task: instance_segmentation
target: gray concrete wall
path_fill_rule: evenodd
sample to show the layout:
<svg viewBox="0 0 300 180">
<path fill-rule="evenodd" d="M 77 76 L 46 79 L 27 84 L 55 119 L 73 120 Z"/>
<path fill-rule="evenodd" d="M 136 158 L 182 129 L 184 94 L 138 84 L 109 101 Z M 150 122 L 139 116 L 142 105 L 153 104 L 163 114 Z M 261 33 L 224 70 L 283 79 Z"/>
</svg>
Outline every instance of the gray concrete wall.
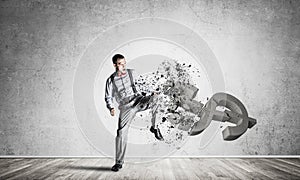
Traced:
<svg viewBox="0 0 300 180">
<path fill-rule="evenodd" d="M 0 44 L 0 155 L 72 155 L 102 155 L 89 144 L 77 125 L 72 95 L 73 81 L 76 69 L 83 53 L 93 39 L 111 26 L 132 19 L 144 17 L 158 17 L 173 20 L 190 28 L 200 35 L 210 48 L 219 62 L 225 81 L 226 91 L 236 96 L 245 104 L 251 117 L 255 117 L 258 122 L 254 128 L 248 131 L 238 140 L 231 142 L 225 142 L 221 138 L 217 138 L 204 149 L 194 146 L 198 140 L 195 136 L 183 146 L 175 155 L 182 156 L 213 155 L 300 155 L 300 149 L 300 87 L 300 49 L 300 1 L 295 0 L 287 1 L 187 1 L 113 1 L 0 1 L 0 27 L 1 31 Z"/>
</svg>

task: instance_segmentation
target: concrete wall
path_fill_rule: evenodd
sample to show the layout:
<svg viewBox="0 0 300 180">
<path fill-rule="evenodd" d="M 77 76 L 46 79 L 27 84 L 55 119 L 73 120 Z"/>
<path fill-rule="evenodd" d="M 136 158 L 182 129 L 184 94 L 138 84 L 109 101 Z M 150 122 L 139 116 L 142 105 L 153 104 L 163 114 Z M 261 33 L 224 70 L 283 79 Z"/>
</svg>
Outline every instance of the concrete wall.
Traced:
<svg viewBox="0 0 300 180">
<path fill-rule="evenodd" d="M 255 117 L 258 122 L 254 128 L 248 131 L 238 140 L 231 142 L 226 142 L 221 139 L 221 135 L 204 148 L 200 148 L 194 145 L 199 140 L 195 136 L 185 144 L 175 155 L 180 156 L 215 155 L 300 155 L 300 149 L 300 64 L 299 60 L 300 54 L 300 4 L 298 0 L 284 1 L 174 1 L 94 1 L 1 1 L 0 22 L 0 57 L 0 155 L 67 155 L 101 155 L 86 139 L 79 129 L 73 104 L 72 91 L 75 72 L 82 55 L 93 39 L 110 27 L 128 20 L 146 17 L 155 17 L 164 18 L 175 21 L 190 28 L 204 40 L 217 58 L 225 80 L 226 91 L 236 96 L 245 104 L 251 117 Z"/>
</svg>

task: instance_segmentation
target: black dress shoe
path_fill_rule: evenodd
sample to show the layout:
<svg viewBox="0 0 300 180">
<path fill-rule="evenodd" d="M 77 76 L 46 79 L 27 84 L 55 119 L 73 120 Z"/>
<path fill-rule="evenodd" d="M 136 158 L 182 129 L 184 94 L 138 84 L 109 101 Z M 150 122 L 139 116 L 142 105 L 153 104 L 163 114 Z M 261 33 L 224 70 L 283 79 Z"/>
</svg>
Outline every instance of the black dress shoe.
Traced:
<svg viewBox="0 0 300 180">
<path fill-rule="evenodd" d="M 115 171 L 115 172 L 119 171 L 120 168 L 121 170 L 122 166 L 121 164 L 115 164 L 111 169 L 111 171 Z"/>
<path fill-rule="evenodd" d="M 151 126 L 150 130 L 153 134 L 154 132 L 154 134 L 156 138 L 157 139 L 161 141 L 164 140 L 164 139 L 158 127 L 156 130 L 153 126 Z"/>
</svg>

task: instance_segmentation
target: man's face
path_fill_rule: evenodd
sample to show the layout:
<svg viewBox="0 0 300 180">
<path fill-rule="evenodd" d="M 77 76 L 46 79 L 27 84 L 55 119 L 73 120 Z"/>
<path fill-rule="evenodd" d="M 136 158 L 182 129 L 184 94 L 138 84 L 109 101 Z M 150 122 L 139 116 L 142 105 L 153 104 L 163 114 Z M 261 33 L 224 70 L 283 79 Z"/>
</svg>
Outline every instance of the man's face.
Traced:
<svg viewBox="0 0 300 180">
<path fill-rule="evenodd" d="M 117 60 L 117 64 L 114 64 L 114 65 L 118 72 L 119 71 L 124 72 L 126 68 L 126 61 L 124 57 L 123 59 L 119 59 Z"/>
</svg>

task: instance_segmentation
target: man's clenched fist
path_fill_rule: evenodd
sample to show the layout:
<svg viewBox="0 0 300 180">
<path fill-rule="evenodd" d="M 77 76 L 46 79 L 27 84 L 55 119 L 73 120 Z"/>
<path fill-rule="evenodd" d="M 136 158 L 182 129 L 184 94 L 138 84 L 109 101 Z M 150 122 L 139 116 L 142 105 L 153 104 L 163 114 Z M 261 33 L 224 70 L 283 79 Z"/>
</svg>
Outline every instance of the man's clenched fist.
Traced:
<svg viewBox="0 0 300 180">
<path fill-rule="evenodd" d="M 114 116 L 115 114 L 115 109 L 111 109 L 110 112 L 111 116 Z"/>
</svg>

